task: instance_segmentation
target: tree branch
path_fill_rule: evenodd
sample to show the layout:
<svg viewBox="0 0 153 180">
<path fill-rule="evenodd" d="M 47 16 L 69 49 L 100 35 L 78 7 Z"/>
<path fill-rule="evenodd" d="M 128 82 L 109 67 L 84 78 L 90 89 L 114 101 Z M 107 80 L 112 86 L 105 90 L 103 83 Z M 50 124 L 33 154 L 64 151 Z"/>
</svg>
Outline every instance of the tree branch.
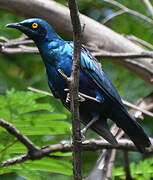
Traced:
<svg viewBox="0 0 153 180">
<path fill-rule="evenodd" d="M 23 45 L 29 44 L 33 44 L 33 41 L 31 40 L 26 40 L 18 38 L 18 39 L 11 40 L 7 40 L 7 42 L 2 43 L 1 41 L 0 46 L 0 52 L 6 54 L 16 54 L 33 53 L 39 53 L 37 47 L 33 47 L 25 46 Z M 153 51 L 149 51 L 145 50 L 139 53 L 117 53 L 105 51 L 90 47 L 87 47 L 88 49 L 92 51 L 92 55 L 96 57 L 110 58 L 112 59 L 121 58 L 119 59 L 132 58 L 130 59 L 137 58 L 141 58 L 145 57 L 146 58 L 153 58 Z M 4 38 L 6 37 L 0 37 L 0 40 Z M 18 46 L 15 48 L 13 48 L 13 46 Z"/>
<path fill-rule="evenodd" d="M 116 154 L 116 149 L 114 150 L 105 150 L 100 154 L 100 158 L 99 159 L 96 163 L 92 169 L 89 173 L 86 179 L 87 180 L 92 180 L 95 176 L 95 174 L 98 174 L 98 178 L 100 178 L 96 180 L 107 179 L 105 180 L 110 180 L 111 176 L 112 169 Z M 149 110 L 152 110 L 152 106 L 149 106 L 153 104 L 153 93 L 150 94 L 139 101 L 137 104 L 138 107 Z M 118 141 L 124 134 L 125 133 L 114 124 L 111 129 L 111 131 Z M 142 112 L 135 110 L 132 109 L 128 112 L 137 120 L 139 120 L 143 118 Z M 151 107 L 151 109 L 148 109 L 148 107 Z M 106 170 L 107 168 L 107 172 Z"/>
<path fill-rule="evenodd" d="M 120 10 L 118 11 L 117 11 L 114 13 L 104 18 L 101 22 L 102 24 L 106 24 L 107 22 L 111 20 L 117 16 L 118 16 L 122 14 L 126 12 L 124 10 Z"/>
<path fill-rule="evenodd" d="M 8 122 L 7 122 L 2 119 L 0 119 L 0 126 L 1 126 L 6 129 L 9 133 L 13 135 L 21 142 L 26 146 L 30 153 L 31 152 L 38 150 L 38 148 L 36 148 L 32 142 L 25 136 L 20 133 L 13 125 Z"/>
<path fill-rule="evenodd" d="M 17 137 L 19 141 L 25 145 L 29 151 L 27 154 L 23 155 L 17 157 L 12 159 L 12 158 L 2 163 L 2 166 L 7 166 L 9 165 L 18 163 L 23 162 L 27 160 L 34 160 L 44 158 L 42 157 L 47 156 L 51 153 L 56 152 L 65 152 L 72 151 L 73 145 L 68 141 L 62 141 L 61 144 L 57 144 L 44 147 L 36 148 L 33 144 L 28 138 L 24 136 L 11 124 L 1 119 L 0 120 L 0 126 L 4 127 L 7 131 L 16 137 Z M 82 145 L 83 150 L 90 151 L 95 151 L 101 149 L 116 149 L 132 151 L 137 151 L 137 150 L 134 144 L 130 141 L 125 139 L 126 140 L 121 140 L 117 141 L 120 143 L 117 145 L 112 145 L 106 142 L 106 141 L 91 139 L 83 142 Z M 151 147 L 147 149 L 146 154 L 153 154 L 153 146 L 151 146 Z M 153 139 L 150 140 L 153 141 Z"/>
<path fill-rule="evenodd" d="M 126 180 L 132 180 L 132 179 L 130 171 L 130 165 L 129 167 L 130 163 L 129 162 L 128 151 L 124 150 L 123 152 L 124 162 L 124 168 L 126 176 Z"/>
<path fill-rule="evenodd" d="M 141 108 L 138 106 L 134 105 L 131 103 L 127 101 L 123 100 L 122 99 L 123 104 L 135 110 L 140 111 L 140 112 L 146 114 L 144 115 L 148 115 L 148 116 L 153 118 L 153 113 L 151 113 L 151 112 Z M 150 105 L 148 109 L 151 110 L 153 109 L 152 105 L 151 103 L 151 107 Z"/>
<path fill-rule="evenodd" d="M 145 50 L 140 53 L 117 53 L 102 51 L 104 50 L 98 51 L 96 53 L 96 49 L 94 53 L 93 54 L 92 52 L 93 56 L 97 57 L 110 58 L 114 59 L 115 57 L 115 59 L 118 58 L 124 59 L 127 58 L 142 58 L 144 57 L 149 58 L 153 58 L 153 52 L 151 51 L 147 51 Z"/>
<path fill-rule="evenodd" d="M 101 180 L 101 178 L 105 179 L 106 180 L 111 178 L 111 175 L 112 169 L 116 154 L 116 150 L 114 149 L 115 150 L 109 149 L 111 150 L 104 150 L 101 154 L 93 169 L 91 170 L 85 179 L 88 180 L 93 180 L 93 179 L 96 175 L 97 179 L 95 180 Z M 130 107 L 135 109 L 133 111 L 133 109 L 129 112 L 133 115 L 134 118 L 138 120 L 143 118 L 142 111 L 145 113 L 145 109 L 148 110 L 153 110 L 153 93 L 150 94 L 142 99 L 137 103 L 137 106 L 130 103 L 126 101 L 122 100 L 125 106 L 126 105 Z M 124 133 L 123 131 L 119 129 L 115 124 L 111 129 L 111 132 L 115 135 L 116 133 L 116 138 L 118 139 L 122 137 Z M 29 90 L 36 92 L 42 93 L 47 95 L 52 96 L 52 94 L 44 91 L 39 90 L 34 88 L 28 87 L 28 91 Z M 148 116 L 150 113 L 149 111 L 149 114 L 146 110 Z M 152 114 L 151 112 L 151 117 L 153 117 Z"/>
<path fill-rule="evenodd" d="M 114 5 L 118 7 L 128 13 L 135 16 L 140 18 L 145 21 L 151 24 L 153 24 L 153 20 L 150 18 L 138 12 L 128 8 L 122 4 L 114 0 L 105 0 L 103 1 Z"/>
<path fill-rule="evenodd" d="M 59 144 L 57 144 L 46 146 L 47 147 L 42 147 L 38 150 L 33 152 L 32 156 L 28 153 L 29 154 L 24 154 L 20 156 L 13 158 L 7 160 L 2 163 L 2 166 L 8 166 L 14 164 L 23 162 L 29 160 L 35 160 L 40 159 L 54 152 L 71 152 L 73 147 L 73 145 L 68 141 L 63 141 Z M 118 144 L 116 145 L 109 144 L 108 142 L 100 140 L 91 139 L 84 141 L 82 144 L 82 149 L 85 151 L 94 151 L 102 149 L 112 149 L 125 150 L 130 151 L 137 152 L 137 150 L 135 146 L 131 141 L 124 139 L 118 140 Z M 148 153 L 149 155 L 153 154 L 153 146 L 152 146 L 148 148 L 146 152 L 146 156 Z M 150 140 L 153 141 L 153 139 Z"/>
<path fill-rule="evenodd" d="M 138 107 L 145 110 L 153 111 L 153 92 L 151 93 L 138 101 L 137 104 Z M 143 114 L 141 111 L 133 109 L 132 110 L 131 108 L 130 113 L 135 119 L 140 120 L 144 119 Z"/>
<path fill-rule="evenodd" d="M 0 0 L 0 9 L 7 10 L 11 12 L 16 13 L 23 16 L 29 17 L 33 17 L 33 12 L 35 12 L 35 17 L 40 17 L 46 20 L 51 23 L 55 30 L 69 36 L 72 35 L 72 27 L 71 22 L 69 16 L 69 9 L 56 2 L 51 0 L 13 0 Z M 124 37 L 120 35 L 103 25 L 90 18 L 80 14 L 82 24 L 85 24 L 85 28 L 84 35 L 82 39 L 84 44 L 88 46 L 95 47 L 100 50 L 102 49 L 109 52 L 124 53 L 141 53 L 144 49 Z M 153 84 L 152 80 L 153 74 L 153 66 L 151 57 L 147 59 L 145 58 L 138 58 L 137 60 L 133 59 L 132 61 L 128 59 L 121 60 L 117 58 L 117 60 L 112 62 L 123 66 L 127 68 L 134 73 L 149 83 Z M 58 23 L 56 22 L 58 18 Z"/>
<path fill-rule="evenodd" d="M 132 108 L 145 114 L 146 115 L 150 116 L 148 117 L 153 117 L 153 113 L 152 113 L 149 111 L 147 110 L 152 110 L 153 108 L 153 103 L 147 105 L 150 105 L 146 108 L 148 109 L 146 110 L 135 105 L 129 102 L 122 99 L 123 104 L 128 107 Z M 51 93 L 37 89 L 36 88 L 28 87 L 27 89 L 31 91 L 41 93 L 49 96 L 53 96 Z M 91 97 L 79 92 L 79 95 L 84 97 L 85 98 L 90 99 L 94 101 L 99 102 L 98 100 L 92 97 Z"/>
<path fill-rule="evenodd" d="M 133 35 L 125 35 L 126 38 L 136 43 L 138 43 L 146 47 L 151 49 L 152 51 L 153 49 L 153 45 L 137 37 Z"/>
<path fill-rule="evenodd" d="M 149 0 L 143 0 L 144 3 L 148 9 L 148 10 L 153 18 L 153 7 Z"/>
<path fill-rule="evenodd" d="M 16 158 L 10 159 L 3 163 L 3 166 L 5 166 L 17 163 L 26 161 L 27 160 L 32 160 L 39 159 L 45 156 L 48 156 L 50 153 L 55 152 L 61 151 L 62 152 L 71 151 L 72 149 L 72 144 L 69 143 L 69 141 L 61 142 L 61 144 L 57 144 L 40 148 L 35 147 L 31 141 L 26 137 L 21 134 L 13 125 L 1 119 L 0 120 L 0 125 L 5 128 L 8 132 L 17 137 L 19 141 L 25 145 L 29 151 L 29 153 L 18 157 Z M 109 152 L 109 159 L 108 163 L 110 167 L 109 169 L 109 173 L 110 175 L 110 171 L 113 161 L 115 157 L 115 150 L 112 157 L 112 149 L 128 150 L 129 151 L 137 151 L 137 150 L 131 141 L 123 140 L 118 140 L 119 144 L 115 146 L 112 145 L 104 141 L 91 139 L 92 140 L 87 140 L 82 143 L 82 146 L 83 150 L 94 151 L 94 150 L 105 149 L 110 149 L 107 153 Z M 141 108 L 142 103 L 145 110 L 145 104 L 146 104 L 148 108 L 148 105 L 153 102 L 153 97 L 151 93 L 150 95 L 140 101 L 138 104 Z M 153 146 L 149 147 L 146 152 L 148 154 L 153 154 Z M 118 139 L 124 134 L 123 131 L 118 131 L 120 132 L 116 134 L 116 138 Z M 114 125 L 113 134 L 119 129 L 115 126 Z M 31 89 L 31 90 L 36 91 L 40 93 L 45 93 L 43 92 L 35 89 Z M 46 95 L 53 96 L 49 93 L 45 92 Z M 111 158 L 111 163 L 110 161 Z"/>
<path fill-rule="evenodd" d="M 73 149 L 73 169 L 74 179 L 77 180 L 82 180 L 82 146 L 80 129 L 80 125 L 79 106 L 78 96 L 79 88 L 80 66 L 81 52 L 81 26 L 79 17 L 79 13 L 76 0 L 68 0 L 69 10 L 70 8 L 70 13 L 73 29 L 73 36 L 74 46 L 73 59 L 72 72 L 70 78 L 70 82 L 69 86 L 70 90 L 70 102 L 72 117 L 72 131 Z"/>
</svg>

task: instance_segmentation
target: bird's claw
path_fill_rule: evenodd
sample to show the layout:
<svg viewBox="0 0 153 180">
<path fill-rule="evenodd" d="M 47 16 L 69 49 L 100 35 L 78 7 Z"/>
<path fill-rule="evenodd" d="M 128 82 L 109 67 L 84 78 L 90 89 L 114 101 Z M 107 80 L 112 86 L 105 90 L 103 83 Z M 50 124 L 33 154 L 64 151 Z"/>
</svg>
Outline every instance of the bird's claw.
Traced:
<svg viewBox="0 0 153 180">
<path fill-rule="evenodd" d="M 85 141 L 86 137 L 85 136 L 86 130 L 87 132 L 86 128 L 83 128 L 81 131 L 81 140 L 84 141 Z"/>
<path fill-rule="evenodd" d="M 66 103 L 70 102 L 70 93 L 68 93 L 67 92 Z"/>
<path fill-rule="evenodd" d="M 70 102 L 70 96 L 69 89 L 64 89 L 65 92 L 67 92 L 66 103 Z M 78 101 L 80 102 L 84 102 L 85 100 L 85 98 L 79 94 L 78 95 L 78 99 L 79 97 Z"/>
<path fill-rule="evenodd" d="M 79 102 L 84 102 L 85 100 L 85 98 L 80 95 L 78 95 L 79 99 Z"/>
</svg>

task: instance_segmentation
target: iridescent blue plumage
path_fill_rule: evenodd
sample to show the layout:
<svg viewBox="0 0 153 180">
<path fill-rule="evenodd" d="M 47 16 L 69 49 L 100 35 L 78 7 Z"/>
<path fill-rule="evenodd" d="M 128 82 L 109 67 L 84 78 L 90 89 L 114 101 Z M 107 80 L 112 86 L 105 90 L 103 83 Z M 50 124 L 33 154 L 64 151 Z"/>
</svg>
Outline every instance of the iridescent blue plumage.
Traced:
<svg viewBox="0 0 153 180">
<path fill-rule="evenodd" d="M 150 142 L 148 137 L 145 133 L 141 126 L 131 117 L 124 107 L 122 103 L 121 99 L 119 95 L 104 71 L 102 69 L 100 64 L 91 54 L 86 48 L 82 46 L 81 53 L 81 62 L 80 79 L 79 92 L 89 96 L 97 99 L 97 102 L 86 97 L 84 102 L 80 102 L 80 119 L 85 125 L 89 123 L 94 117 L 98 117 L 98 120 L 90 127 L 95 131 L 104 138 L 111 143 L 115 144 L 117 143 L 114 137 L 109 130 L 107 124 L 107 119 L 109 118 L 115 122 L 118 126 L 124 130 L 134 143 L 141 152 L 145 152 L 145 148 L 150 146 Z M 69 77 L 71 74 L 72 68 L 73 46 L 73 42 L 68 42 L 63 40 L 53 29 L 46 21 L 39 19 L 30 19 L 22 21 L 21 23 L 9 24 L 8 27 L 14 27 L 20 30 L 34 40 L 39 50 L 45 65 L 47 74 L 48 83 L 50 88 L 52 92 L 55 97 L 60 99 L 66 108 L 70 109 L 70 102 L 66 100 L 67 98 L 67 92 L 64 90 L 69 87 L 67 87 L 67 83 L 59 71 L 60 70 Z M 33 29 L 33 23 L 37 23 L 38 27 Z"/>
</svg>

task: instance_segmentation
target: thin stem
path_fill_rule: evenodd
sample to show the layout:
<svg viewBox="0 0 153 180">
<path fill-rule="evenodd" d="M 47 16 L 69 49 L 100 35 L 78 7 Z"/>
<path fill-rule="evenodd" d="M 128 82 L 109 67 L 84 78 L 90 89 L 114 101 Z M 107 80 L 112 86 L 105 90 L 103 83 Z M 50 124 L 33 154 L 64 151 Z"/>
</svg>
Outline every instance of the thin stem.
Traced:
<svg viewBox="0 0 153 180">
<path fill-rule="evenodd" d="M 122 4 L 114 0 L 103 0 L 106 2 L 114 5 L 118 7 L 128 13 L 132 15 L 136 16 L 145 21 L 151 24 L 153 24 L 153 20 L 150 18 L 138 12 L 128 8 Z"/>
<path fill-rule="evenodd" d="M 8 159 L 2 163 L 2 166 L 8 166 L 14 164 L 23 162 L 29 160 L 33 160 L 40 159 L 51 154 L 51 153 L 58 152 L 72 152 L 73 145 L 68 141 L 64 141 L 64 139 L 60 144 L 56 144 L 47 146 L 45 147 L 41 147 L 40 150 L 37 150 L 33 152 L 34 157 L 30 156 L 30 154 L 29 153 L 21 155 L 17 157 Z M 111 150 L 113 149 L 124 150 L 129 151 L 138 152 L 138 151 L 135 146 L 132 142 L 126 139 L 124 139 L 118 140 L 118 144 L 116 145 L 109 144 L 108 142 L 100 140 L 90 139 L 88 140 L 83 141 L 82 145 L 82 149 L 85 151 L 93 151 L 105 149 Z M 146 149 L 146 155 L 152 155 L 153 153 L 153 146 L 152 146 Z M 151 142 L 153 142 L 153 139 L 150 138 Z M 112 157 L 112 162 L 113 160 L 113 155 Z"/>
<path fill-rule="evenodd" d="M 7 122 L 2 119 L 0 119 L 0 126 L 1 126 L 6 129 L 9 133 L 13 135 L 21 142 L 27 147 L 30 152 L 31 152 L 37 149 L 31 141 L 25 136 L 20 133 L 11 123 Z"/>
<path fill-rule="evenodd" d="M 130 163 L 129 162 L 128 151 L 124 150 L 123 152 L 124 160 L 124 167 L 126 176 L 126 180 L 132 180 L 131 174 L 130 171 L 130 165 L 129 167 Z"/>
<path fill-rule="evenodd" d="M 117 16 L 121 15 L 122 14 L 126 12 L 124 10 L 120 10 L 108 16 L 101 21 L 102 24 L 106 24 L 107 22 L 111 20 Z"/>
<path fill-rule="evenodd" d="M 122 99 L 123 104 L 128 107 L 132 108 L 141 112 L 148 116 L 153 117 L 153 113 L 152 113 L 149 111 L 147 111 L 153 109 L 153 104 L 150 104 L 147 108 L 147 110 L 139 107 L 138 106 L 131 103 Z M 28 87 L 27 89 L 31 91 L 40 93 L 44 94 L 48 96 L 53 96 L 51 93 L 37 89 L 36 88 Z M 79 92 L 79 95 L 85 98 L 90 99 L 98 103 L 100 103 L 100 101 L 95 98 Z"/>
<path fill-rule="evenodd" d="M 151 15 L 153 18 L 153 7 L 150 1 L 148 0 L 143 0 L 143 1 Z"/>
</svg>

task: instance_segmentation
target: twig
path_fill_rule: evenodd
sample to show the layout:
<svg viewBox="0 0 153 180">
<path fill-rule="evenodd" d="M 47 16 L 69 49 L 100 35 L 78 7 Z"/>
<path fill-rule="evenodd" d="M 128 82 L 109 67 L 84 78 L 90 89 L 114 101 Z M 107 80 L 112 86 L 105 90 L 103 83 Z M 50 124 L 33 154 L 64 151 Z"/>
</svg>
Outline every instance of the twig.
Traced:
<svg viewBox="0 0 153 180">
<path fill-rule="evenodd" d="M 137 37 L 133 35 L 126 35 L 125 37 L 130 40 L 136 42 L 140 43 L 138 44 L 142 44 L 142 45 L 147 47 L 148 48 L 152 49 L 153 51 L 153 45 Z"/>
<path fill-rule="evenodd" d="M 113 165 L 115 158 L 116 153 L 116 149 L 114 150 L 105 150 L 100 154 L 100 158 L 96 163 L 92 170 L 89 173 L 86 179 L 87 180 L 91 180 L 95 178 L 95 173 L 99 175 L 100 178 L 98 180 L 102 179 L 106 179 L 107 176 L 107 179 L 111 179 L 111 174 Z M 137 103 L 137 107 L 138 106 L 144 109 L 148 108 L 148 104 L 152 103 L 153 101 L 153 93 L 150 94 L 142 99 Z M 124 134 L 123 130 L 120 129 L 114 124 L 111 129 L 111 131 L 113 134 L 114 136 L 116 133 L 116 136 L 115 136 L 117 140 L 121 138 Z M 138 121 L 140 116 L 135 116 L 135 112 L 139 112 L 133 109 L 129 111 L 130 114 L 135 117 L 136 121 L 137 119 Z M 150 110 L 152 109 L 147 109 Z M 107 168 L 107 172 L 106 170 Z"/>
<path fill-rule="evenodd" d="M 153 118 L 153 113 L 150 112 L 137 106 L 132 104 L 133 103 L 127 102 L 129 101 L 122 100 L 123 104 L 129 107 L 142 112 L 143 113 Z M 152 108 L 152 106 L 149 107 Z"/>
<path fill-rule="evenodd" d="M 110 180 L 112 175 L 112 171 L 114 163 L 116 156 L 116 149 L 111 149 L 113 150 L 104 150 L 106 151 L 104 157 L 105 168 L 107 169 L 106 173 L 104 167 L 103 169 L 103 176 L 106 177 L 106 180 Z M 119 129 L 115 123 L 111 128 L 111 131 L 116 138 L 118 141 L 124 133 L 123 130 Z"/>
<path fill-rule="evenodd" d="M 35 16 L 41 18 L 41 17 L 47 20 L 54 27 L 56 31 L 61 32 L 61 29 L 64 35 L 72 36 L 72 27 L 69 16 L 70 15 L 69 10 L 67 7 L 60 4 L 55 1 L 51 1 L 47 0 L 48 1 L 41 0 L 37 1 L 29 0 L 28 1 L 22 0 L 0 0 L 0 9 L 6 10 L 8 11 L 17 13 L 22 16 L 27 17 L 33 16 L 33 11 L 35 11 Z M 127 52 L 135 52 L 137 53 L 143 51 L 143 48 L 130 41 L 112 30 L 88 17 L 84 15 L 80 14 L 82 24 L 86 24 L 83 38 L 83 43 L 86 45 L 91 45 L 100 49 L 102 48 L 108 51 L 113 52 L 118 52 L 122 53 Z M 127 62 L 127 59 L 121 60 L 120 59 L 112 62 L 121 65 L 141 78 L 147 82 L 153 85 L 153 81 L 150 80 L 153 75 L 153 68 L 152 59 L 144 58 L 139 58 L 139 62 L 135 63 L 138 59 L 133 59 L 131 64 L 131 60 Z M 43 15 L 40 13 L 43 9 Z M 43 2 L 44 6 L 41 6 Z M 12 6 L 13 3 L 16 6 Z M 58 18 L 58 23 L 56 22 Z"/>
<path fill-rule="evenodd" d="M 31 47 L 27 47 L 23 46 L 25 47 L 21 46 L 23 47 L 13 48 L 6 48 L 3 46 L 0 47 L 0 52 L 4 54 L 12 55 L 15 54 L 31 54 L 29 53 L 34 54 L 32 53 L 37 54 L 39 53 L 37 48 Z"/>
<path fill-rule="evenodd" d="M 128 151 L 124 150 L 123 152 L 124 160 L 124 167 L 126 176 L 126 180 L 132 180 L 132 177 L 131 176 L 129 164 L 131 164 L 129 162 Z"/>
<path fill-rule="evenodd" d="M 153 7 L 149 0 L 143 0 L 144 3 L 148 9 L 148 10 L 153 18 Z"/>
<path fill-rule="evenodd" d="M 0 52 L 4 54 L 22 54 L 27 53 L 25 54 L 33 53 L 38 54 L 39 52 L 37 48 L 35 47 L 23 46 L 26 44 L 31 44 L 34 42 L 31 40 L 26 40 L 19 38 L 11 40 L 9 40 L 4 37 L 0 37 L 0 39 L 6 39 L 4 40 L 8 42 L 0 42 Z M 132 52 L 126 53 L 118 53 L 106 51 L 90 47 L 87 47 L 88 49 L 92 51 L 92 55 L 97 57 L 112 58 L 121 58 L 119 59 L 128 58 L 144 58 L 142 57 L 149 58 L 153 58 L 153 52 L 151 51 L 143 50 L 142 52 L 138 53 L 130 53 Z M 146 46 L 152 49 L 153 49 L 153 46 L 146 42 L 142 40 L 141 41 L 140 43 L 142 43 Z M 137 39 L 132 36 L 133 37 L 126 37 L 129 39 L 140 41 L 137 37 Z M 12 48 L 14 47 L 12 46 L 18 46 L 16 47 Z"/>
<path fill-rule="evenodd" d="M 107 22 L 111 20 L 117 16 L 121 15 L 122 14 L 126 12 L 124 10 L 120 10 L 108 16 L 101 21 L 102 24 L 106 24 Z"/>
<path fill-rule="evenodd" d="M 118 7 L 126 12 L 130 14 L 138 17 L 147 22 L 151 24 L 153 24 L 153 20 L 150 18 L 138 12 L 128 8 L 120 3 L 114 0 L 103 0 L 106 2 L 114 5 Z"/>
<path fill-rule="evenodd" d="M 13 125 L 7 122 L 2 119 L 0 119 L 0 126 L 1 126 L 6 129 L 9 133 L 13 135 L 21 142 L 27 147 L 30 152 L 37 150 L 39 149 L 37 148 L 36 148 L 32 142 L 25 136 L 20 133 Z"/>
<path fill-rule="evenodd" d="M 14 145 L 18 140 L 16 137 L 14 140 L 6 145 L 0 150 L 0 154 L 5 151 L 10 147 Z"/>
<path fill-rule="evenodd" d="M 38 53 L 38 49 L 35 47 L 23 46 L 27 44 L 30 45 L 28 44 L 33 44 L 33 41 L 29 39 L 24 35 L 23 35 L 18 38 L 11 40 L 8 39 L 4 37 L 0 37 L 0 41 L 4 41 L 5 42 L 0 42 L 0 52 L 6 54 L 13 54 L 28 53 Z M 15 48 L 12 48 L 13 47 Z"/>
<path fill-rule="evenodd" d="M 153 52 L 151 51 L 149 51 L 145 50 L 140 53 L 121 53 L 109 52 L 102 50 L 94 50 L 92 54 L 92 55 L 96 57 L 111 58 L 138 58 L 142 57 L 149 58 L 153 58 Z"/>
<path fill-rule="evenodd" d="M 129 163 L 128 151 L 124 150 L 123 152 L 124 162 L 124 168 L 126 176 L 126 179 L 131 178 L 130 170 Z"/>
<path fill-rule="evenodd" d="M 97 172 L 97 170 L 101 171 L 99 172 L 100 176 L 99 180 L 102 179 L 110 180 L 112 175 L 112 170 L 116 155 L 116 149 L 109 149 L 111 150 L 106 149 L 101 153 L 100 157 L 99 161 L 98 161 L 96 166 L 94 166 L 94 167 Z M 125 133 L 115 125 L 117 124 L 114 124 L 111 129 L 112 134 L 115 136 L 117 140 Z M 92 169 L 91 174 L 94 174 L 94 170 L 93 171 Z M 91 179 L 92 180 L 91 177 L 89 180 Z"/>
<path fill-rule="evenodd" d="M 32 40 L 28 39 L 24 40 L 26 39 L 21 39 L 19 36 L 19 38 L 11 40 L 7 40 L 6 42 L 2 43 L 0 43 L 0 44 L 4 44 L 2 45 L 6 47 L 15 46 L 22 45 L 29 44 L 27 45 L 31 44 L 35 44 L 34 43 Z M 4 37 L 0 37 L 0 41 L 2 38 Z"/>
<path fill-rule="evenodd" d="M 100 101 L 93 97 L 87 95 L 79 92 L 79 95 L 83 97 L 97 102 L 98 103 L 100 103 Z"/>
<path fill-rule="evenodd" d="M 46 91 L 41 90 L 34 88 L 30 87 L 26 88 L 31 91 L 43 94 L 49 96 L 53 96 L 53 94 Z"/>
<path fill-rule="evenodd" d="M 103 159 L 100 160 L 105 164 L 105 168 L 102 169 L 103 178 L 111 179 L 109 178 L 111 178 L 111 174 L 113 165 L 115 158 L 116 153 L 116 149 L 114 150 L 104 150 L 106 151 L 105 154 L 102 154 Z M 111 129 L 112 133 L 117 135 L 115 136 L 118 141 L 119 141 L 120 138 L 124 135 L 124 131 L 120 129 L 114 124 Z M 147 108 L 149 103 L 153 101 L 149 99 L 153 98 L 152 97 L 152 94 L 151 94 L 147 96 L 142 99 L 141 98 L 141 102 L 138 102 L 136 107 L 141 107 L 142 109 L 141 104 L 147 103 L 146 107 L 144 104 L 143 109 L 146 109 Z M 130 115 L 132 113 L 136 119 L 137 120 L 139 120 L 139 117 L 135 117 L 134 112 L 138 112 L 137 111 L 132 109 L 132 110 L 129 111 Z M 107 169 L 107 170 L 105 173 L 105 169 Z M 149 109 L 147 110 L 152 110 L 150 109 Z"/>
<path fill-rule="evenodd" d="M 138 101 L 137 104 L 137 105 L 139 108 L 151 111 L 153 110 L 153 92 L 151 93 Z M 134 115 L 134 118 L 140 120 L 144 119 L 144 117 L 141 111 L 132 109 L 131 108 L 130 112 L 133 117 Z"/>
<path fill-rule="evenodd" d="M 129 102 L 122 99 L 123 104 L 127 106 L 128 107 L 132 108 L 144 113 L 144 114 L 149 116 L 152 117 L 153 117 L 153 113 L 151 113 L 151 112 L 141 108 Z M 41 93 L 49 96 L 53 96 L 51 93 L 37 89 L 30 87 L 27 88 L 27 89 L 32 91 L 35 92 Z M 79 95 L 92 100 L 97 102 L 100 103 L 100 101 L 99 101 L 95 98 L 89 96 L 85 94 L 79 92 Z M 153 105 L 151 105 L 148 110 L 152 109 L 152 107 Z"/>
<path fill-rule="evenodd" d="M 81 25 L 79 17 L 79 13 L 76 0 L 68 0 L 68 3 L 70 11 L 71 20 L 73 28 L 73 36 L 74 46 L 73 59 L 72 72 L 70 77 L 70 81 L 71 80 L 69 84 L 70 90 L 70 100 L 71 100 L 70 104 L 72 116 L 72 130 L 73 150 L 73 169 L 74 179 L 77 180 L 82 180 L 82 146 L 81 139 L 80 126 L 79 107 L 78 95 L 79 89 L 79 81 L 80 69 L 81 49 L 81 39 L 82 34 L 81 29 Z"/>
<path fill-rule="evenodd" d="M 10 159 L 8 160 L 1 165 L 6 166 L 13 164 L 26 161 L 27 160 L 33 160 L 40 159 L 45 156 L 48 156 L 50 153 L 55 152 L 61 151 L 62 152 L 71 151 L 73 146 L 69 141 L 62 141 L 61 144 L 57 144 L 39 148 L 35 147 L 31 141 L 26 137 L 21 134 L 13 125 L 1 119 L 0 120 L 0 126 L 4 127 L 7 131 L 13 135 L 28 148 L 29 151 L 30 152 L 26 154 L 18 157 L 16 158 Z M 94 151 L 98 150 L 99 149 L 118 149 L 132 151 L 138 151 L 131 141 L 127 140 L 119 140 L 119 144 L 117 145 L 112 145 L 106 142 L 106 141 L 91 139 L 83 142 L 82 145 L 83 150 Z M 147 155 L 148 154 L 152 154 L 153 152 L 153 146 L 152 146 L 146 150 Z M 150 140 L 153 141 L 153 139 Z M 118 139 L 118 134 L 117 137 Z"/>
<path fill-rule="evenodd" d="M 116 145 L 109 144 L 108 142 L 100 140 L 90 139 L 88 140 L 87 140 L 82 143 L 82 147 L 84 151 L 94 151 L 102 149 L 114 149 L 132 151 L 137 152 L 137 150 L 135 146 L 131 141 L 124 139 L 118 140 L 118 144 Z M 40 148 L 41 149 L 36 152 L 39 152 L 40 150 L 40 153 L 33 153 L 34 157 L 34 160 L 43 158 L 43 157 L 47 156 L 51 153 L 56 152 L 70 152 L 72 151 L 73 145 L 68 141 L 63 141 L 59 144 L 55 144 Z M 14 164 L 23 162 L 28 160 L 32 160 L 31 156 L 28 154 L 23 154 L 23 155 L 13 158 L 7 160 L 2 163 L 2 166 L 8 166 Z M 146 154 L 153 154 L 153 146 L 150 147 L 146 149 Z M 153 141 L 153 139 L 150 140 Z"/>
<path fill-rule="evenodd" d="M 105 151 L 107 152 L 107 159 L 106 157 L 107 161 L 107 163 L 105 160 L 106 164 L 105 163 L 106 170 L 106 178 L 104 179 L 109 180 L 110 180 L 112 176 L 112 170 L 114 163 L 114 162 L 116 155 L 116 150 L 114 149 L 110 150 Z"/>
</svg>

